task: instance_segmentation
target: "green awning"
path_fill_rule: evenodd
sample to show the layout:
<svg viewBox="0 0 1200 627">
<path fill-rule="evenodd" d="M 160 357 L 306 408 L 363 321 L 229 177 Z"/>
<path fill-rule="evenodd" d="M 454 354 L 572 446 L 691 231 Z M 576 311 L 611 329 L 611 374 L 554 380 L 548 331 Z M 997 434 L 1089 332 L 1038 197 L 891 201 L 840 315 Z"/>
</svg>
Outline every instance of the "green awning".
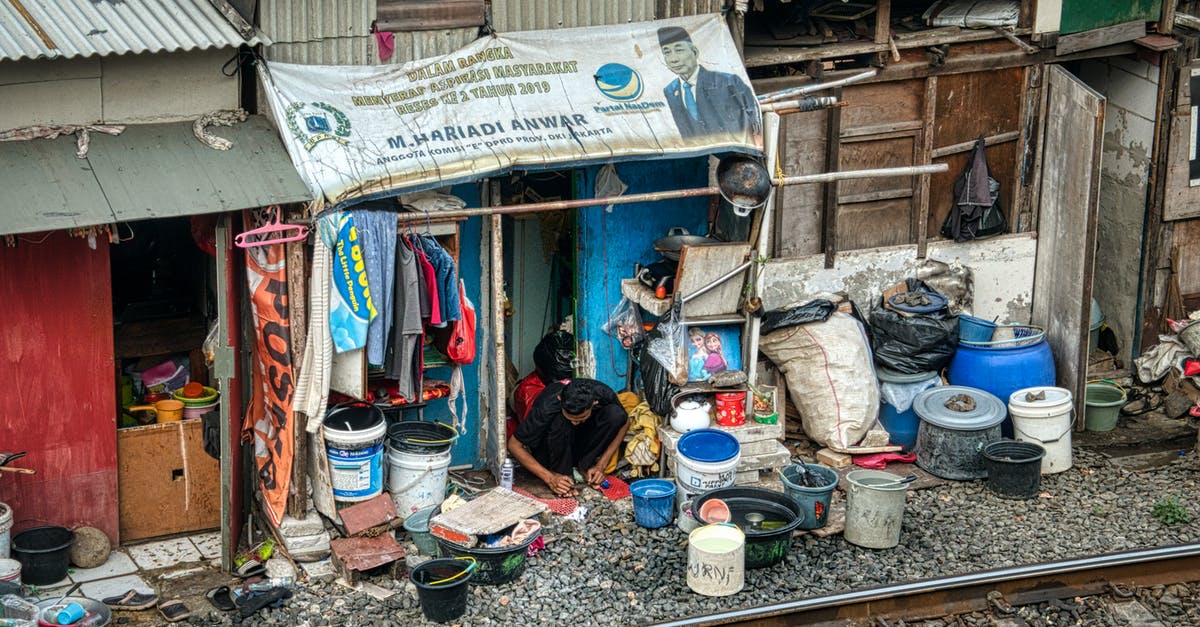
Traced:
<svg viewBox="0 0 1200 627">
<path fill-rule="evenodd" d="M 0 234 L 13 234 L 82 227 L 145 219 L 230 211 L 273 204 L 307 201 L 313 198 L 296 171 L 276 131 L 263 116 L 251 116 L 247 121 L 231 127 L 210 127 L 209 133 L 233 141 L 234 147 L 225 152 L 208 147 L 195 138 L 190 122 L 128 126 L 118 137 L 92 131 L 87 158 L 77 159 L 75 136 L 0 143 Z"/>
</svg>

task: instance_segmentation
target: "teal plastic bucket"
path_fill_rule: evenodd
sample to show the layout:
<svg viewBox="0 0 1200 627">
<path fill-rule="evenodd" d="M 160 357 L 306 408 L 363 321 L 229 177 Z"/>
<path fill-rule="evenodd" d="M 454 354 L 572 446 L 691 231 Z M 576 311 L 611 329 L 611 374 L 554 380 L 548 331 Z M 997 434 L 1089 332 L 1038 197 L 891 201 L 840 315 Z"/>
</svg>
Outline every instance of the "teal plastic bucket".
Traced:
<svg viewBox="0 0 1200 627">
<path fill-rule="evenodd" d="M 644 479 L 630 484 L 630 491 L 632 495 L 635 521 L 638 525 L 647 528 L 659 528 L 671 524 L 674 519 L 675 508 L 674 499 L 676 488 L 671 481 L 660 479 Z"/>
<path fill-rule="evenodd" d="M 839 476 L 833 469 L 817 464 L 799 463 L 786 467 L 781 471 L 782 481 L 787 495 L 797 502 L 804 514 L 803 520 L 797 528 L 807 530 L 822 528 L 826 525 L 832 494 L 839 482 Z M 827 483 L 820 487 L 808 487 L 800 484 L 800 466 L 804 467 L 810 475 L 814 475 L 819 479 Z"/>
<path fill-rule="evenodd" d="M 439 508 L 440 504 L 421 509 L 404 519 L 403 527 L 409 534 L 421 555 L 434 556 L 438 554 L 438 546 L 436 541 L 429 531 L 429 520 Z"/>
<path fill-rule="evenodd" d="M 958 318 L 959 322 L 959 339 L 962 341 L 974 342 L 978 343 L 989 342 L 997 325 L 987 320 L 964 314 L 959 314 Z"/>
</svg>

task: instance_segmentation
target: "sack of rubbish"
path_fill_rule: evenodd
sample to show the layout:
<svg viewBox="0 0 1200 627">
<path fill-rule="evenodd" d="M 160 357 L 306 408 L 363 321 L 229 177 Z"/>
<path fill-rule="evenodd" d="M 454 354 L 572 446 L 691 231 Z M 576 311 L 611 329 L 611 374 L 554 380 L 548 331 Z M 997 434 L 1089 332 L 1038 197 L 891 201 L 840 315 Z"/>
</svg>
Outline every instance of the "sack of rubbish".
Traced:
<svg viewBox="0 0 1200 627">
<path fill-rule="evenodd" d="M 948 365 L 955 353 L 958 343 L 958 317 L 945 306 L 946 299 L 919 280 L 909 278 L 907 282 L 907 292 L 887 298 L 870 315 L 872 342 L 876 363 L 897 372 L 911 374 L 940 370 Z"/>
<path fill-rule="evenodd" d="M 791 398 L 799 412 L 805 433 L 818 444 L 836 450 L 844 451 L 861 442 L 866 433 L 877 426 L 879 399 L 869 344 L 863 325 L 853 316 L 824 306 L 816 310 L 828 312 L 826 319 L 788 326 L 772 325 L 773 330 L 760 338 L 760 350 L 784 373 Z"/>
</svg>

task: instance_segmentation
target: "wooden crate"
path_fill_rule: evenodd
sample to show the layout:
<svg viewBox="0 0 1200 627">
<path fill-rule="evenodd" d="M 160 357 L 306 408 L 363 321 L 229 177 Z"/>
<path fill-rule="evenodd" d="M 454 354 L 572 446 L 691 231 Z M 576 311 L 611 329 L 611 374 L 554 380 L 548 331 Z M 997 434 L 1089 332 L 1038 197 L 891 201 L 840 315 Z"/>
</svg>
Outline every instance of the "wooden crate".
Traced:
<svg viewBox="0 0 1200 627">
<path fill-rule="evenodd" d="M 117 435 L 117 447 L 120 529 L 121 542 L 172 534 L 218 528 L 220 524 L 220 463 L 203 451 L 201 418 L 177 422 L 119 429 Z"/>
</svg>

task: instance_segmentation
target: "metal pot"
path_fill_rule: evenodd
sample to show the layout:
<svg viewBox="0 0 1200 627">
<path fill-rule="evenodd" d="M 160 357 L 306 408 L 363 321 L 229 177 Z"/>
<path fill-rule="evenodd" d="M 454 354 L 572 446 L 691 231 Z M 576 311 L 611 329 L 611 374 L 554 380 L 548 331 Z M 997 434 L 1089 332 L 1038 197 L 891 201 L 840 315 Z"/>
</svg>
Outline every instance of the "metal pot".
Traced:
<svg viewBox="0 0 1200 627">
<path fill-rule="evenodd" d="M 765 166 L 756 159 L 742 155 L 733 155 L 724 158 L 719 162 L 716 174 L 720 193 L 723 199 L 730 203 L 738 216 L 747 216 L 753 210 L 765 204 L 771 188 L 771 178 Z"/>
<path fill-rule="evenodd" d="M 653 246 L 655 250 L 661 253 L 669 260 L 679 261 L 681 250 L 684 245 L 692 245 L 718 243 L 718 240 L 703 236 L 690 234 L 684 227 L 673 227 L 668 230 L 667 235 L 654 241 Z"/>
</svg>

